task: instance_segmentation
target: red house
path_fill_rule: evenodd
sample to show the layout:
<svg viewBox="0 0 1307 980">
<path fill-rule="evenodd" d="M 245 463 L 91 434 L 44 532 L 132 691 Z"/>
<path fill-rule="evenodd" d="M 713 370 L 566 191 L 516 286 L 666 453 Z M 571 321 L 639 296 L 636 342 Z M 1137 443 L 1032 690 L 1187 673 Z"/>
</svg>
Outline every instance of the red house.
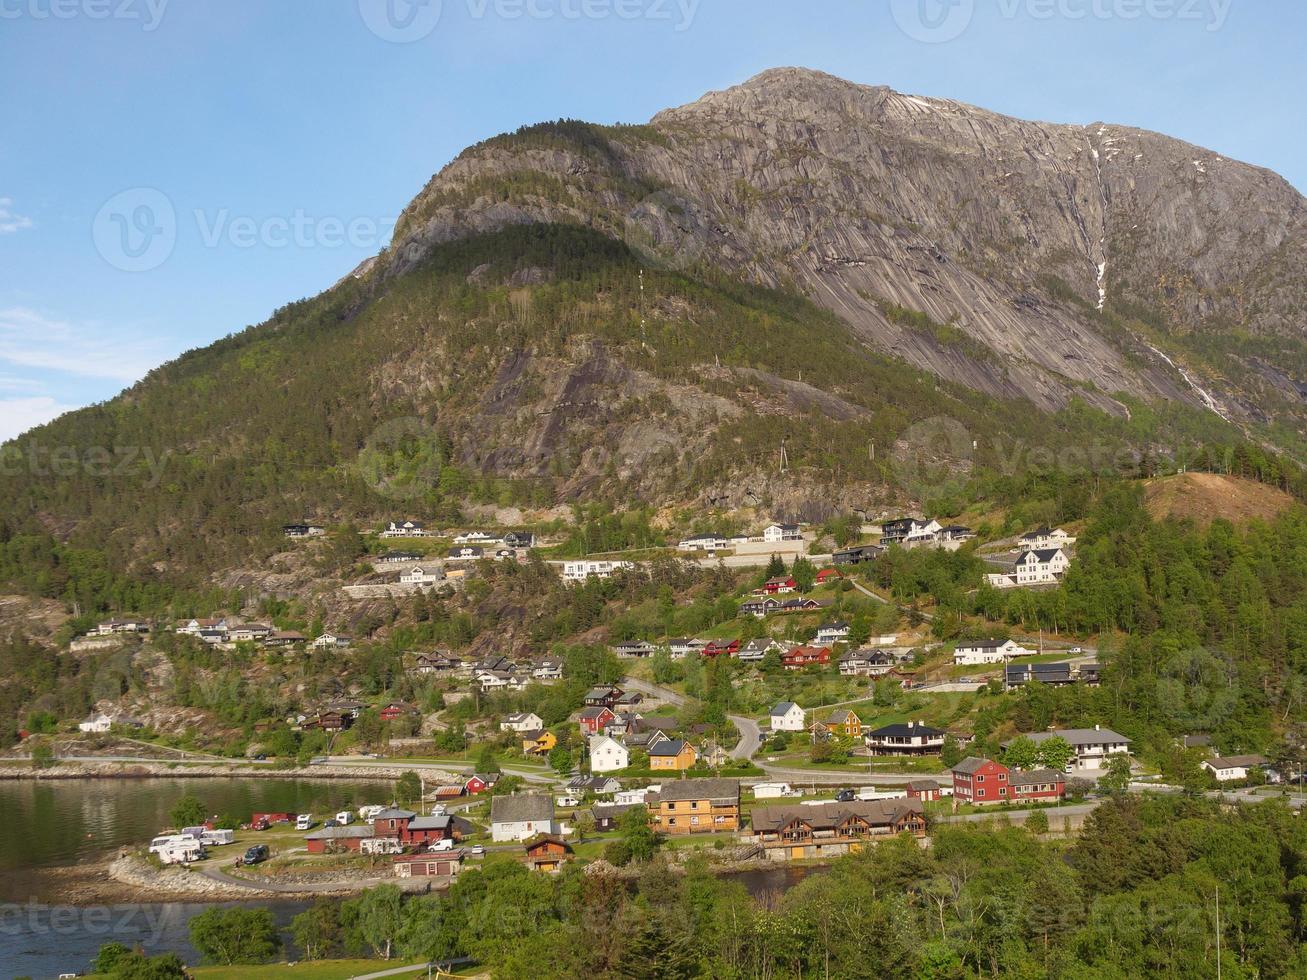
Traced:
<svg viewBox="0 0 1307 980">
<path fill-rule="evenodd" d="M 941 797 L 941 785 L 933 779 L 911 780 L 907 785 L 906 791 L 908 798 L 926 801 L 938 801 Z"/>
<path fill-rule="evenodd" d="M 1010 798 L 1009 785 L 1009 770 L 1003 765 L 992 760 L 969 757 L 953 768 L 954 797 L 958 802 L 984 805 L 1008 802 Z"/>
<path fill-rule="evenodd" d="M 478 795 L 492 788 L 498 780 L 498 774 L 484 773 L 474 773 L 464 784 L 465 792 L 469 795 Z"/>
<path fill-rule="evenodd" d="M 845 577 L 839 570 L 831 568 L 820 570 L 816 578 L 817 585 L 823 585 L 834 581 L 841 580 Z"/>
<path fill-rule="evenodd" d="M 417 816 L 414 812 L 398 808 L 388 807 L 378 812 L 374 817 L 372 823 L 374 836 L 378 838 L 395 838 L 403 840 L 407 832 L 410 822 Z"/>
<path fill-rule="evenodd" d="M 707 658 L 714 658 L 720 656 L 734 657 L 738 655 L 742 643 L 738 639 L 729 641 L 711 641 L 702 649 L 702 655 Z"/>
<path fill-rule="evenodd" d="M 580 715 L 580 726 L 588 734 L 592 735 L 600 733 L 609 725 L 618 720 L 615 714 L 609 707 L 591 707 L 583 710 Z"/>
<path fill-rule="evenodd" d="M 1039 769 L 1030 771 L 1012 770 L 1009 774 L 1009 782 L 1012 798 L 1018 800 L 1041 801 L 1056 801 L 1065 797 L 1065 774 L 1046 769 Z"/>
<path fill-rule="evenodd" d="M 831 654 L 830 647 L 797 647 L 782 655 L 782 662 L 785 669 L 790 670 L 797 670 L 815 664 L 826 664 L 830 662 Z"/>
<path fill-rule="evenodd" d="M 382 708 L 380 712 L 380 719 L 383 721 L 395 721 L 403 717 L 417 713 L 417 709 L 407 703 L 399 701 L 389 703 Z"/>
<path fill-rule="evenodd" d="M 760 589 L 756 590 L 756 594 L 772 595 L 793 593 L 797 588 L 797 583 L 794 578 L 786 576 L 769 579 Z"/>
</svg>

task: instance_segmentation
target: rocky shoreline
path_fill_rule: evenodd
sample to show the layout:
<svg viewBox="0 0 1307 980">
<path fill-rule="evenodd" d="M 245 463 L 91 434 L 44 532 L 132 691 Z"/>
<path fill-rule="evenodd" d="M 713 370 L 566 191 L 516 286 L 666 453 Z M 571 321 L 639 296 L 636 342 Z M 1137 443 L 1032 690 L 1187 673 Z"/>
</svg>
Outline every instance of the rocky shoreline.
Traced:
<svg viewBox="0 0 1307 980">
<path fill-rule="evenodd" d="M 0 766 L 0 780 L 76 780 L 108 778 L 119 779 L 184 779 L 239 778 L 340 780 L 363 781 L 395 781 L 406 771 L 406 767 L 372 766 L 323 766 L 283 768 L 257 766 L 199 765 L 164 762 L 154 763 L 82 762 L 60 762 L 48 768 L 40 769 L 27 766 Z"/>
</svg>

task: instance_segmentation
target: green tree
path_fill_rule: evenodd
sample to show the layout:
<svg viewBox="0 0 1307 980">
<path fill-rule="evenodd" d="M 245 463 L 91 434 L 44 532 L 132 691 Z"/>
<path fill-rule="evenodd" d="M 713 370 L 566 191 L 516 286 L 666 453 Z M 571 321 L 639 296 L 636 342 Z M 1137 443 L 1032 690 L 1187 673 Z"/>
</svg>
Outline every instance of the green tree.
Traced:
<svg viewBox="0 0 1307 980">
<path fill-rule="evenodd" d="M 1011 741 L 1003 753 L 1003 764 L 1011 768 L 1028 769 L 1034 768 L 1038 764 L 1040 757 L 1040 749 L 1031 739 L 1021 736 Z"/>
<path fill-rule="evenodd" d="M 621 815 L 620 820 L 621 841 L 625 844 L 630 859 L 642 863 L 651 859 L 657 850 L 658 840 L 652 826 L 648 810 L 642 807 L 634 807 Z"/>
<path fill-rule="evenodd" d="M 100 974 L 109 974 L 113 972 L 120 961 L 132 954 L 131 948 L 120 942 L 115 941 L 102 945 L 92 963 L 92 972 Z"/>
<path fill-rule="evenodd" d="M 571 751 L 560 744 L 549 752 L 548 759 L 549 764 L 553 770 L 561 775 L 565 775 L 571 772 L 574 766 L 574 758 Z"/>
<path fill-rule="evenodd" d="M 50 743 L 43 738 L 33 743 L 30 751 L 32 767 L 38 769 L 50 768 L 56 764 L 56 759 L 54 751 Z"/>
<path fill-rule="evenodd" d="M 1063 736 L 1054 736 L 1042 741 L 1038 746 L 1038 763 L 1043 766 L 1056 772 L 1064 772 L 1076 757 L 1075 749 Z"/>
<path fill-rule="evenodd" d="M 1124 754 L 1113 754 L 1109 760 L 1105 775 L 1099 779 L 1099 785 L 1108 792 L 1118 796 L 1125 793 L 1131 779 L 1131 764 L 1128 756 Z"/>
<path fill-rule="evenodd" d="M 479 749 L 474 764 L 474 771 L 480 773 L 500 773 L 500 767 L 496 753 L 493 746 L 486 744 Z"/>
<path fill-rule="evenodd" d="M 1026 829 L 1033 834 L 1039 835 L 1048 833 L 1049 827 L 1049 822 L 1047 814 L 1041 810 L 1037 810 L 1029 814 L 1024 825 Z"/>
<path fill-rule="evenodd" d="M 209 908 L 191 920 L 189 930 L 191 943 L 208 961 L 223 966 L 261 964 L 272 960 L 281 950 L 280 938 L 271 910 L 264 908 Z"/>
<path fill-rule="evenodd" d="M 200 799 L 189 793 L 180 797 L 168 813 L 173 826 L 179 829 L 183 827 L 200 825 L 206 820 L 208 815 L 206 806 Z"/>
<path fill-rule="evenodd" d="M 412 770 L 405 770 L 397 779 L 395 785 L 395 794 L 397 802 L 404 803 L 414 803 L 420 801 L 422 793 L 422 781 L 418 773 Z"/>
<path fill-rule="evenodd" d="M 338 951 L 342 938 L 338 902 L 328 899 L 318 899 L 307 909 L 294 917 L 291 922 L 291 932 L 296 945 L 301 949 L 305 960 L 316 960 L 329 958 Z"/>
<path fill-rule="evenodd" d="M 403 903 L 402 893 L 397 886 L 386 884 L 367 890 L 357 897 L 344 903 L 341 909 L 341 919 L 346 928 L 377 957 L 389 960 L 404 926 Z"/>
</svg>

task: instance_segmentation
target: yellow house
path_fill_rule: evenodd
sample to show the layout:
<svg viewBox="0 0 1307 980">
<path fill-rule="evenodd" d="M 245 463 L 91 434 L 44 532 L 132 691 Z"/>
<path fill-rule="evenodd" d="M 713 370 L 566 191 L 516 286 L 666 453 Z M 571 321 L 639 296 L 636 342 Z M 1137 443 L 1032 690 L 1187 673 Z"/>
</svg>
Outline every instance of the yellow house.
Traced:
<svg viewBox="0 0 1307 980">
<path fill-rule="evenodd" d="M 681 771 L 690 769 L 698 761 L 698 753 L 688 741 L 667 739 L 650 746 L 649 751 L 650 769 Z"/>
<path fill-rule="evenodd" d="M 545 730 L 526 734 L 522 738 L 523 753 L 530 755 L 546 755 L 557 746 L 557 738 L 552 731 Z"/>
<path fill-rule="evenodd" d="M 840 735 L 855 739 L 862 737 L 862 722 L 856 713 L 850 709 L 843 709 L 835 712 L 824 724 L 828 732 L 834 735 Z"/>
<path fill-rule="evenodd" d="M 662 787 L 656 799 L 648 803 L 654 815 L 654 827 L 659 832 L 673 835 L 698 833 L 737 832 L 740 828 L 740 793 L 738 780 L 714 779 L 685 779 L 667 782 Z"/>
</svg>

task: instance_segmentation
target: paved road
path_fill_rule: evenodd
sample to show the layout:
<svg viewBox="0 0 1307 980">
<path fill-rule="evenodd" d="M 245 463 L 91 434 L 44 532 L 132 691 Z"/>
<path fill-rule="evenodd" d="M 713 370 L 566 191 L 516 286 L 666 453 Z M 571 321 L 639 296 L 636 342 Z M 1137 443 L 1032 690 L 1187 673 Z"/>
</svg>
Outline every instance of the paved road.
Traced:
<svg viewBox="0 0 1307 980">
<path fill-rule="evenodd" d="M 677 707 L 682 707 L 688 704 L 691 699 L 674 690 L 654 684 L 632 677 L 626 677 L 622 682 L 624 689 L 637 692 L 647 697 L 653 697 Z"/>
<path fill-rule="evenodd" d="M 462 771 L 470 772 L 470 764 L 465 766 L 448 764 L 411 761 L 400 758 L 369 759 L 365 760 L 350 756 L 329 756 L 326 764 L 333 767 L 362 769 L 373 768 L 413 770 L 419 773 L 434 771 L 446 774 L 456 774 Z M 502 774 L 520 776 L 527 782 L 552 785 L 558 781 L 556 774 L 534 770 L 514 768 L 510 765 L 501 765 Z"/>
<path fill-rule="evenodd" d="M 366 879 L 352 879 L 348 881 L 292 884 L 288 883 L 255 881 L 231 875 L 217 867 L 192 868 L 193 870 L 214 881 L 226 885 L 250 890 L 283 894 L 327 894 L 373 887 L 383 884 L 398 884 L 401 888 L 405 887 L 405 882 L 392 876 L 384 878 Z"/>
<path fill-rule="evenodd" d="M 902 785 L 911 780 L 927 778 L 934 778 L 946 782 L 950 777 L 946 774 L 925 774 L 918 772 L 892 772 L 845 770 L 815 770 L 790 767 L 769 763 L 764 759 L 754 759 L 755 763 L 767 773 L 768 777 L 797 784 L 852 786 Z"/>
<path fill-rule="evenodd" d="M 751 759 L 761 746 L 762 739 L 760 727 L 758 723 L 751 719 L 743 716 L 728 716 L 729 720 L 734 724 L 739 731 L 741 736 L 740 740 L 730 754 L 732 759 L 743 760 Z"/>
</svg>

